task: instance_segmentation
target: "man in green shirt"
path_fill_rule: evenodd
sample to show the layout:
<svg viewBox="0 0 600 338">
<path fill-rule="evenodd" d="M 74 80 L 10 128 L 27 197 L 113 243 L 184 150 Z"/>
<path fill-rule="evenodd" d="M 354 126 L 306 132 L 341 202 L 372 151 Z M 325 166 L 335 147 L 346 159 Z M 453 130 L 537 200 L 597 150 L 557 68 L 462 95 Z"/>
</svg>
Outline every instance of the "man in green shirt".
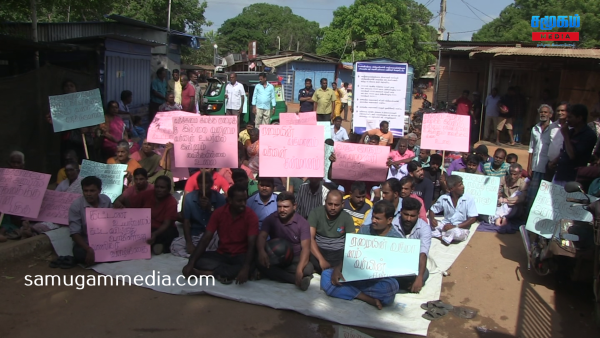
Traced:
<svg viewBox="0 0 600 338">
<path fill-rule="evenodd" d="M 317 121 L 331 121 L 331 115 L 334 110 L 335 98 L 335 94 L 332 89 L 327 87 L 328 82 L 326 78 L 322 78 L 320 81 L 321 87 L 314 92 L 312 99 L 314 102 L 314 109 L 317 114 Z"/>
<path fill-rule="evenodd" d="M 330 190 L 326 197 L 325 205 L 314 208 L 309 214 L 308 221 L 311 227 L 311 253 L 310 260 L 318 273 L 327 269 L 340 265 L 343 261 L 345 240 L 346 233 L 354 233 L 354 223 L 352 217 L 347 213 L 343 211 L 343 194 L 338 190 Z"/>
</svg>

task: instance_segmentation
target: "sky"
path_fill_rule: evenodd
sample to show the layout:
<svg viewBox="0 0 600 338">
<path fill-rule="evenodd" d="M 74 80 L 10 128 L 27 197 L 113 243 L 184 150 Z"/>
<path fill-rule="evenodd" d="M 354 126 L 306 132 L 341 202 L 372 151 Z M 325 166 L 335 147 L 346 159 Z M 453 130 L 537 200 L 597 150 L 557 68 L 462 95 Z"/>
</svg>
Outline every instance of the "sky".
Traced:
<svg viewBox="0 0 600 338">
<path fill-rule="evenodd" d="M 294 13 L 309 20 L 318 22 L 321 27 L 328 26 L 333 18 L 333 11 L 338 7 L 351 5 L 355 0 L 305 0 L 301 1 L 295 0 L 207 0 L 208 5 L 205 14 L 205 18 L 214 24 L 209 27 L 204 27 L 204 31 L 217 30 L 225 20 L 232 18 L 241 13 L 243 8 L 254 3 L 270 3 L 290 7 Z M 445 26 L 446 32 L 450 32 L 450 40 L 470 40 L 474 31 L 480 29 L 482 25 L 498 17 L 502 9 L 515 1 L 509 0 L 447 0 Z M 439 18 L 440 0 L 415 0 L 424 5 L 433 13 L 435 18 L 430 24 L 437 29 L 439 25 Z"/>
</svg>

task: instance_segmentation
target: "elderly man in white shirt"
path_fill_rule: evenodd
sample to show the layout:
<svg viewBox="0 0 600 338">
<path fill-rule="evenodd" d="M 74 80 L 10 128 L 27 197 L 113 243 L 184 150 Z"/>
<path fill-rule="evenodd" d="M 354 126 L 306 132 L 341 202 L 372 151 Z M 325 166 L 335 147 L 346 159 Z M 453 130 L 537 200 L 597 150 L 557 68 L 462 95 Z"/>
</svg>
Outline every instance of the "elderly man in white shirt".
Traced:
<svg viewBox="0 0 600 338">
<path fill-rule="evenodd" d="M 241 83 L 237 82 L 237 76 L 234 72 L 229 75 L 230 82 L 227 85 L 225 89 L 226 109 L 226 115 L 234 115 L 238 117 L 238 133 L 240 130 L 240 125 L 241 115 L 243 112 L 245 93 L 244 87 Z"/>
<path fill-rule="evenodd" d="M 451 175 L 447 180 L 447 186 L 450 192 L 440 196 L 434 205 L 430 207 L 429 218 L 432 229 L 432 237 L 441 238 L 443 244 L 449 245 L 454 241 L 463 241 L 467 239 L 469 235 L 471 225 L 475 222 L 478 215 L 477 209 L 473 197 L 465 193 L 462 177 L 455 175 Z M 439 222 L 435 219 L 435 214 L 443 211 L 444 219 Z"/>
<path fill-rule="evenodd" d="M 552 181 L 555 173 L 556 167 L 564 142 L 564 138 L 561 132 L 561 128 L 566 122 L 567 112 L 570 108 L 570 104 L 567 102 L 561 102 L 556 110 L 556 120 L 548 127 L 550 135 L 550 143 L 548 153 L 548 163 L 544 178 L 547 181 Z"/>
<path fill-rule="evenodd" d="M 544 177 L 549 159 L 548 154 L 551 142 L 550 128 L 549 128 L 553 111 L 552 107 L 546 104 L 542 104 L 538 109 L 539 117 L 540 122 L 532 128 L 529 150 L 529 158 L 527 171 L 531 180 L 529 186 L 528 194 L 527 194 L 529 202 L 533 202 L 541 181 Z"/>
</svg>

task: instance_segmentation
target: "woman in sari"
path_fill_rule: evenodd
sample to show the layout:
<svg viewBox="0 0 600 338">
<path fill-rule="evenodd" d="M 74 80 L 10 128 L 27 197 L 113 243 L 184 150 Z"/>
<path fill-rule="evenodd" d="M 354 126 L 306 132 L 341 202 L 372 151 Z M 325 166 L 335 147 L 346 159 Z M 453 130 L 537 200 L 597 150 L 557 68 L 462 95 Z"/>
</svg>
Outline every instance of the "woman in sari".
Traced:
<svg viewBox="0 0 600 338">
<path fill-rule="evenodd" d="M 75 163 L 67 163 L 64 167 L 67 178 L 59 183 L 55 190 L 55 191 L 62 192 L 74 193 L 82 195 L 83 194 L 81 184 L 82 179 L 79 175 L 80 172 L 79 165 Z"/>
<path fill-rule="evenodd" d="M 161 151 L 157 150 L 154 144 L 148 143 L 147 139 L 144 139 L 141 148 L 136 152 L 132 153 L 131 158 L 137 161 L 148 173 L 148 182 L 153 185 L 156 179 L 157 178 L 162 175 L 169 177 L 173 182 L 173 175 L 171 171 L 171 168 L 173 160 L 173 156 L 172 151 L 173 147 L 173 143 L 167 143 L 164 150 Z"/>
<path fill-rule="evenodd" d="M 133 182 L 133 173 L 136 169 L 141 168 L 140 164 L 134 159 L 130 158 L 130 153 L 129 144 L 126 140 L 122 140 L 117 143 L 116 148 L 116 156 L 111 157 L 107 160 L 107 164 L 127 164 L 127 174 L 126 176 L 128 184 L 126 185 L 131 185 Z"/>
<path fill-rule="evenodd" d="M 248 165 L 251 170 L 253 174 L 258 174 L 259 168 L 259 129 L 253 129 L 249 131 L 250 139 L 246 143 L 246 151 L 248 155 L 249 161 Z"/>
<path fill-rule="evenodd" d="M 99 135 L 102 139 L 102 154 L 105 159 L 116 156 L 117 144 L 120 140 L 129 140 L 126 130 L 126 125 L 120 116 L 118 116 L 119 106 L 116 101 L 111 101 L 107 103 L 107 108 L 105 112 L 105 123 L 99 125 Z M 132 152 L 137 151 L 140 147 L 136 143 L 131 149 Z"/>
<path fill-rule="evenodd" d="M 338 88 L 337 87 L 337 82 L 335 81 L 331 84 L 333 90 L 335 94 L 335 105 L 334 112 L 331 117 L 333 122 L 336 116 L 341 116 L 341 112 L 342 104 L 341 100 L 342 94 Z"/>
</svg>

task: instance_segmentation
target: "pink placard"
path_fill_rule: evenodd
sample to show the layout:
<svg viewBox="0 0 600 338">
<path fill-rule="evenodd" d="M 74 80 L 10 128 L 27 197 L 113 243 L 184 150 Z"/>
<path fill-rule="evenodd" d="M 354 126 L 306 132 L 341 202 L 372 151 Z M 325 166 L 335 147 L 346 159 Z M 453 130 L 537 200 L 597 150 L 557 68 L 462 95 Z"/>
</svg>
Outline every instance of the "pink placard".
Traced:
<svg viewBox="0 0 600 338">
<path fill-rule="evenodd" d="M 421 149 L 427 149 L 453 151 L 469 152 L 470 116 L 445 113 L 423 114 L 421 145 Z"/>
<path fill-rule="evenodd" d="M 336 142 L 334 145 L 334 151 L 336 159 L 332 166 L 332 179 L 353 180 L 382 182 L 386 180 L 388 168 L 387 165 L 387 159 L 389 155 L 389 148 L 384 146 L 344 143 Z"/>
<path fill-rule="evenodd" d="M 316 112 L 303 112 L 301 113 L 279 113 L 279 119 L 280 125 L 317 125 L 317 121 Z"/>
<path fill-rule="evenodd" d="M 86 213 L 87 229 L 89 244 L 92 249 L 94 249 L 96 262 L 107 262 L 131 260 L 144 259 L 151 259 L 151 254 L 150 245 L 145 242 L 151 237 L 151 208 L 129 209 L 87 208 Z"/>
<path fill-rule="evenodd" d="M 158 112 L 153 120 L 150 125 L 148 131 L 147 140 L 149 143 L 164 144 L 171 142 L 173 142 L 173 117 L 182 116 L 193 116 L 196 115 L 188 112 L 180 111 L 170 111 L 166 112 Z"/>
<path fill-rule="evenodd" d="M 259 176 L 264 177 L 323 177 L 324 173 L 324 153 L 325 149 L 324 140 L 324 126 L 289 125 L 287 126 L 277 125 L 260 125 L 259 162 Z"/>
<path fill-rule="evenodd" d="M 35 172 L 17 169 L 10 169 L 0 168 L 0 212 L 12 215 L 34 218 L 38 216 L 44 195 L 50 179 L 51 175 Z"/>
<path fill-rule="evenodd" d="M 83 196 L 79 194 L 64 192 L 60 192 L 52 190 L 46 190 L 45 194 L 43 198 L 39 214 L 35 219 L 31 219 L 31 221 L 36 221 L 40 222 L 44 221 L 62 225 L 69 225 L 68 218 L 69 208 L 74 200 Z"/>
<path fill-rule="evenodd" d="M 175 166 L 181 168 L 238 168 L 238 149 L 237 116 L 210 116 L 192 115 L 194 116 L 177 117 L 173 117 L 173 136 L 174 144 Z"/>
</svg>

